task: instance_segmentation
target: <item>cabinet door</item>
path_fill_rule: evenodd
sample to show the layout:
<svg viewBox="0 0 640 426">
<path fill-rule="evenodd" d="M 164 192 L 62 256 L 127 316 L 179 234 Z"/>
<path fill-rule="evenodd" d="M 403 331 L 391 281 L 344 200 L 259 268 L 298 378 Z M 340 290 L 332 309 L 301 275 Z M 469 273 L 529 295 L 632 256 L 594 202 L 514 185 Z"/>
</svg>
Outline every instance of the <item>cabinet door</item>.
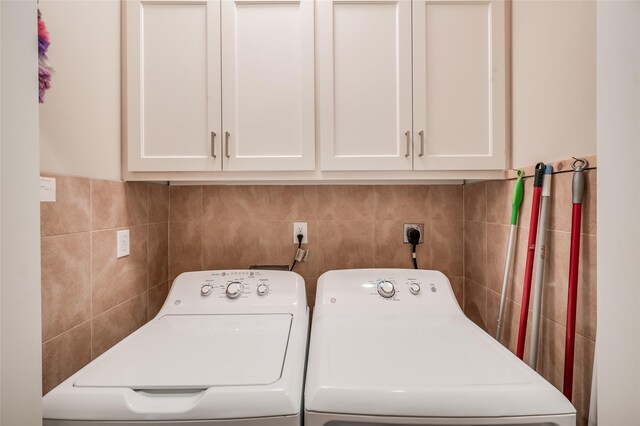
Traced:
<svg viewBox="0 0 640 426">
<path fill-rule="evenodd" d="M 133 171 L 202 171 L 221 170 L 220 140 L 221 136 L 220 39 L 220 1 L 192 0 L 167 0 L 163 1 L 126 1 L 126 120 L 125 124 L 128 161 L 128 170 Z"/>
<path fill-rule="evenodd" d="M 413 0 L 414 118 L 415 170 L 479 170 L 505 169 L 506 116 L 505 73 L 505 6 L 503 1 L 469 0 L 458 1 L 436 0 Z"/>
<path fill-rule="evenodd" d="M 412 169 L 411 134 L 412 123 L 411 106 L 411 2 L 407 0 L 325 0 L 318 2 L 318 82 L 321 164 L 322 170 L 408 170 Z"/>
<path fill-rule="evenodd" d="M 240 171 L 281 170 L 313 170 L 315 166 L 314 73 L 313 61 L 314 47 L 313 0 L 222 0 L 222 49 L 224 170 Z"/>
</svg>

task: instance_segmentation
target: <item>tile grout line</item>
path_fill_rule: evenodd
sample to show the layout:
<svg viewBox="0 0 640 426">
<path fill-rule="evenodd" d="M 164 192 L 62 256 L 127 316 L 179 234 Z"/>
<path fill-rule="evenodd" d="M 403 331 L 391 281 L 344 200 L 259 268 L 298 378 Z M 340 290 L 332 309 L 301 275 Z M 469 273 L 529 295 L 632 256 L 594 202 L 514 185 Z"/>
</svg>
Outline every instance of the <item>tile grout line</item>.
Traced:
<svg viewBox="0 0 640 426">
<path fill-rule="evenodd" d="M 484 184 L 485 211 L 484 226 L 485 236 L 484 269 L 484 315 L 485 320 L 487 323 L 486 325 L 488 329 L 488 326 L 489 319 L 488 314 L 488 292 L 487 294 L 488 286 L 487 274 L 488 268 L 488 248 L 489 244 L 488 227 L 488 186 L 486 182 Z"/>
<path fill-rule="evenodd" d="M 167 213 L 167 233 L 168 237 L 167 258 L 167 271 L 168 281 L 171 281 L 171 222 L 172 224 L 171 217 L 171 192 L 172 186 L 169 186 L 168 202 Z"/>
<path fill-rule="evenodd" d="M 66 334 L 71 332 L 80 327 L 88 323 L 89 323 L 91 329 L 92 323 L 92 318 L 90 318 L 56 335 L 42 342 L 42 346 Z"/>
<path fill-rule="evenodd" d="M 200 270 L 205 270 L 204 255 L 204 194 L 203 187 L 201 184 L 198 189 L 199 189 L 200 206 L 200 248 L 201 256 Z"/>
<path fill-rule="evenodd" d="M 150 190 L 147 185 L 146 192 L 146 197 L 145 197 L 147 209 L 146 220 L 146 232 L 147 236 L 146 243 L 146 250 L 147 254 L 145 267 L 146 271 L 145 293 L 147 305 L 145 318 L 146 317 L 147 321 L 149 317 L 148 304 L 149 306 L 148 300 L 149 296 L 148 293 L 150 277 L 149 270 L 150 261 L 149 250 L 149 234 L 150 230 L 149 221 L 149 202 Z"/>
<path fill-rule="evenodd" d="M 89 231 L 89 241 L 90 245 L 89 252 L 89 270 L 90 292 L 90 337 L 89 341 L 90 347 L 90 360 L 94 359 L 93 349 L 94 331 L 93 317 L 94 319 L 93 310 L 94 285 L 93 280 L 93 226 L 94 222 L 93 217 L 93 178 L 89 179 L 90 191 L 90 198 L 89 202 L 90 206 L 90 225 L 91 231 Z"/>
<path fill-rule="evenodd" d="M 543 314 L 541 314 L 541 318 L 548 320 L 557 325 L 566 329 L 566 325 L 564 325 L 553 319 Z M 587 340 L 590 342 L 595 343 L 595 340 L 593 340 L 587 336 L 576 331 L 576 335 L 578 335 Z M 507 300 L 518 307 L 519 308 L 521 307 L 521 303 L 519 303 L 516 301 L 507 297 Z M 486 289 L 497 296 L 500 296 L 500 293 L 498 293 L 490 289 Z M 532 312 L 532 309 L 529 309 L 529 312 Z"/>
<path fill-rule="evenodd" d="M 377 215 L 379 207 L 379 189 L 377 185 L 372 187 L 373 199 L 373 232 L 372 237 L 373 241 L 372 248 L 373 253 L 372 256 L 374 267 L 377 267 L 378 263 L 378 252 L 376 243 L 377 235 Z"/>
<path fill-rule="evenodd" d="M 466 211 L 465 207 L 466 203 L 466 184 L 462 184 L 462 220 L 463 224 L 462 228 L 463 236 L 463 251 L 462 255 L 463 267 L 463 278 L 462 282 L 463 286 L 462 308 L 463 312 L 466 305 L 466 266 L 467 261 L 466 256 Z"/>
</svg>

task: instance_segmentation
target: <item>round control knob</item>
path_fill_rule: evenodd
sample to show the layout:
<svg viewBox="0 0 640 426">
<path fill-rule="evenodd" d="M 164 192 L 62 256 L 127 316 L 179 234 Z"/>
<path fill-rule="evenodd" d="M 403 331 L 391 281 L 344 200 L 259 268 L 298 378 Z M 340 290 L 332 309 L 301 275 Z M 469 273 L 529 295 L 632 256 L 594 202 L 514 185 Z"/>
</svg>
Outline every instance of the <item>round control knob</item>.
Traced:
<svg viewBox="0 0 640 426">
<path fill-rule="evenodd" d="M 242 294 L 243 290 L 243 286 L 241 283 L 237 282 L 231 282 L 226 288 L 226 296 L 230 299 L 235 299 L 239 298 Z"/>
<path fill-rule="evenodd" d="M 420 292 L 421 288 L 419 284 L 417 283 L 411 283 L 410 286 L 410 291 L 413 295 L 417 295 Z"/>
<path fill-rule="evenodd" d="M 394 284 L 390 282 L 385 280 L 380 282 L 377 287 L 378 292 L 382 297 L 387 298 L 393 297 L 395 293 L 395 289 Z"/>
<path fill-rule="evenodd" d="M 213 287 L 209 284 L 204 284 L 201 288 L 201 295 L 206 296 L 207 296 L 210 294 L 211 294 Z"/>
<path fill-rule="evenodd" d="M 257 286 L 257 293 L 259 296 L 263 296 L 267 294 L 269 290 L 268 286 L 264 284 L 261 284 Z"/>
</svg>

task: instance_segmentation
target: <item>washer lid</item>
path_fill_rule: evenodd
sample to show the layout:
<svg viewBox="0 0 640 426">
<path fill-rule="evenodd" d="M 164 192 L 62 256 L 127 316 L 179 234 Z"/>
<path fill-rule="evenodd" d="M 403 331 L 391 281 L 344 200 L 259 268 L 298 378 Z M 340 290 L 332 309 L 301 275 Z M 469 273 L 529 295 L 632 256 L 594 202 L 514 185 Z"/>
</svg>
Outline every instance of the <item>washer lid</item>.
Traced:
<svg viewBox="0 0 640 426">
<path fill-rule="evenodd" d="M 286 353 L 292 318 L 291 314 L 274 314 L 270 315 L 170 315 L 154 320 L 142 330 L 119 344 L 99 358 L 95 365 L 75 380 L 74 387 L 112 387 L 138 389 L 203 389 L 212 387 L 265 385 L 273 383 L 280 379 Z"/>
<path fill-rule="evenodd" d="M 314 319 L 308 364 L 305 407 L 307 411 L 388 416 L 440 417 L 502 417 L 526 415 L 570 414 L 576 411 L 561 393 L 491 337 L 464 317 L 454 318 L 355 317 L 327 316 Z"/>
</svg>

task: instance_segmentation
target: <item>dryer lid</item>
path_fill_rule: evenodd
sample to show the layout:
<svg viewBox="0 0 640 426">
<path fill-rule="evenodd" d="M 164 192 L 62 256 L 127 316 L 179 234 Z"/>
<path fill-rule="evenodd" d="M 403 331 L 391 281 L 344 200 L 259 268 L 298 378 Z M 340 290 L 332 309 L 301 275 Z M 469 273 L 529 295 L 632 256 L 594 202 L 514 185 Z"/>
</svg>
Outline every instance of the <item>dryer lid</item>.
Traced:
<svg viewBox="0 0 640 426">
<path fill-rule="evenodd" d="M 112 387 L 138 389 L 203 389 L 212 387 L 266 385 L 280 380 L 287 348 L 292 318 L 291 314 L 273 314 L 269 315 L 169 315 L 156 319 L 106 353 L 88 370 L 74 381 L 75 387 Z"/>
<path fill-rule="evenodd" d="M 305 407 L 308 411 L 381 416 L 438 417 L 503 417 L 529 415 L 572 414 L 576 411 L 561 393 L 486 333 L 465 317 L 449 318 L 406 318 L 398 316 L 359 317 L 328 316 L 315 318 L 308 360 Z"/>
</svg>

